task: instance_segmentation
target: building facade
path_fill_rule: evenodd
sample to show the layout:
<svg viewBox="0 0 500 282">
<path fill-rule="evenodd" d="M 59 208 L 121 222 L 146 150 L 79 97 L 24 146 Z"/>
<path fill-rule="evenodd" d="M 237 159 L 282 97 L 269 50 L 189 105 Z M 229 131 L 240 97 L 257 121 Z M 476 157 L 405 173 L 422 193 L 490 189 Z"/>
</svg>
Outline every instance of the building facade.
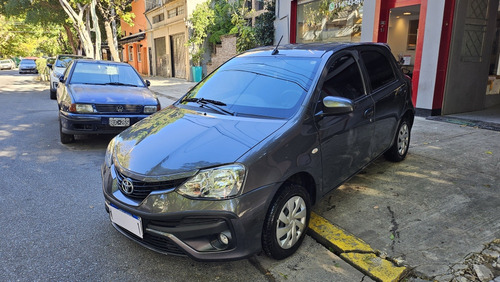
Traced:
<svg viewBox="0 0 500 282">
<path fill-rule="evenodd" d="M 413 87 L 413 101 L 421 115 L 442 115 L 480 110 L 500 104 L 500 68 L 499 57 L 500 9 L 498 0 L 291 0 L 276 0 L 275 43 L 283 35 L 282 42 L 297 43 L 303 42 L 368 41 L 387 43 L 405 71 L 412 77 Z"/>
<path fill-rule="evenodd" d="M 190 63 L 189 48 L 185 45 L 189 37 L 189 32 L 188 19 L 197 4 L 204 2 L 201 0 L 146 0 L 145 13 L 147 21 L 146 35 L 148 46 L 148 59 L 150 63 L 150 74 L 156 76 L 173 77 L 191 80 L 192 78 Z"/>
<path fill-rule="evenodd" d="M 148 48 L 145 31 L 147 26 L 146 22 L 146 18 L 144 14 L 145 8 L 145 0 L 136 0 L 131 3 L 132 11 L 135 15 L 133 27 L 122 20 L 121 21 L 122 38 L 118 41 L 122 52 L 121 57 L 122 55 L 121 61 L 127 62 L 131 65 L 141 74 L 146 75 L 150 75 L 148 61 L 146 57 Z"/>
</svg>

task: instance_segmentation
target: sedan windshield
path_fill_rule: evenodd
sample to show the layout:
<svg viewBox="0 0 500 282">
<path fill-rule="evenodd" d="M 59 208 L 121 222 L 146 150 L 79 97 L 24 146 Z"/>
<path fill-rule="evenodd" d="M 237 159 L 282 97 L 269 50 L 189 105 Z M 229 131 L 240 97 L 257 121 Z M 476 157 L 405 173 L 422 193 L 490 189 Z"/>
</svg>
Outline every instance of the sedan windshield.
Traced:
<svg viewBox="0 0 500 282">
<path fill-rule="evenodd" d="M 311 85 L 319 63 L 319 58 L 253 57 L 237 57 L 228 62 L 191 90 L 180 102 L 184 105 L 196 102 L 203 106 L 212 101 L 216 101 L 216 105 L 235 115 L 261 116 L 279 118 L 289 118 L 297 111 Z"/>
<path fill-rule="evenodd" d="M 122 65 L 102 63 L 78 62 L 74 69 L 70 79 L 70 84 L 83 84 L 106 85 L 130 86 L 137 87 L 145 87 L 140 77 L 130 65 Z"/>
</svg>

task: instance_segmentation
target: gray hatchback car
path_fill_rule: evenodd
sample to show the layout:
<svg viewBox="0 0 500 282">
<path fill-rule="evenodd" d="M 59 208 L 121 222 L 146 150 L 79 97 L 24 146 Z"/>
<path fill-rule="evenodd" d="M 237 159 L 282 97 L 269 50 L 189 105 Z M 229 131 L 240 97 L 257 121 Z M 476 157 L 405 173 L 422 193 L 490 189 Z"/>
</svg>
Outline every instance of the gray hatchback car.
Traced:
<svg viewBox="0 0 500 282">
<path fill-rule="evenodd" d="M 293 45 L 254 49 L 234 57 L 204 79 L 174 104 L 134 125 L 114 138 L 109 144 L 102 169 L 103 189 L 106 207 L 114 227 L 127 237 L 154 251 L 167 254 L 186 255 L 196 260 L 224 260 L 245 258 L 261 251 L 276 259 L 282 259 L 294 253 L 300 245 L 306 233 L 312 205 L 328 192 L 339 186 L 382 154 L 392 161 L 402 161 L 408 152 L 411 128 L 414 120 L 410 80 L 403 74 L 387 46 L 373 43 L 335 44 Z"/>
</svg>

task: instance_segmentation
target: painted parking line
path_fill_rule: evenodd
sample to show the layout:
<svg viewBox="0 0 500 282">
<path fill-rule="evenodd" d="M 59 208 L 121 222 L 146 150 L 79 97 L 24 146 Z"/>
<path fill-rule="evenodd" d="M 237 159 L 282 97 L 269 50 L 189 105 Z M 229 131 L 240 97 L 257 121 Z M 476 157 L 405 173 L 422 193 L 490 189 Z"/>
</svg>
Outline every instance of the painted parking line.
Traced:
<svg viewBox="0 0 500 282">
<path fill-rule="evenodd" d="M 381 252 L 373 249 L 365 242 L 313 212 L 312 211 L 309 226 L 309 232 L 311 236 L 338 255 L 347 262 L 371 278 L 378 281 L 398 281 L 407 273 L 407 268 L 402 266 L 398 266 L 387 259 L 380 256 Z"/>
</svg>

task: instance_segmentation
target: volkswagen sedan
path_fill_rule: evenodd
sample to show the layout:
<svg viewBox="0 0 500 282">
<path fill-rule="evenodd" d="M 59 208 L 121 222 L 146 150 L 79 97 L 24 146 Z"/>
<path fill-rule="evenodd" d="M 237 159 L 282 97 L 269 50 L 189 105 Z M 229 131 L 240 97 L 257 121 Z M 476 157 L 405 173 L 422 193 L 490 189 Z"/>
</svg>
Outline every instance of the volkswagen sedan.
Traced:
<svg viewBox="0 0 500 282">
<path fill-rule="evenodd" d="M 57 100 L 59 111 L 60 141 L 64 144 L 74 142 L 74 135 L 101 134 L 116 134 L 133 124 L 145 118 L 161 109 L 160 103 L 154 93 L 148 89 L 149 81 L 144 81 L 133 67 L 128 64 L 106 61 L 81 59 L 72 61 L 61 78 L 57 88 Z"/>
<path fill-rule="evenodd" d="M 122 234 L 148 248 L 164 254 L 186 255 L 197 260 L 227 260 L 247 257 L 264 250 L 271 258 L 282 259 L 294 254 L 306 234 L 312 206 L 323 196 L 346 181 L 381 155 L 392 161 L 402 161 L 408 153 L 411 129 L 414 119 L 410 79 L 403 74 L 387 46 L 378 44 L 307 44 L 250 50 L 231 59 L 199 83 L 175 104 L 129 128 L 114 138 L 109 144 L 102 169 L 103 193 L 112 224 Z"/>
</svg>

